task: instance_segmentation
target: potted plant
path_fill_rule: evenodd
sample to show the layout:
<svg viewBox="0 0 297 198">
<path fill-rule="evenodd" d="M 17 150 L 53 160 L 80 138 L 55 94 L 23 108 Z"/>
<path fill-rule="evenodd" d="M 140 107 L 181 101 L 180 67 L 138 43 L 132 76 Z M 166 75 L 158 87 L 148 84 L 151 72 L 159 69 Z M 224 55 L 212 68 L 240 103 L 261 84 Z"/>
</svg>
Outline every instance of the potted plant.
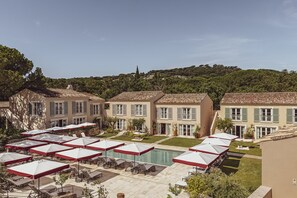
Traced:
<svg viewBox="0 0 297 198">
<path fill-rule="evenodd" d="M 63 191 L 63 187 L 64 183 L 68 180 L 69 176 L 70 175 L 63 173 L 65 174 L 61 173 L 63 174 L 59 174 L 59 175 L 54 177 L 53 180 L 55 181 L 56 185 L 60 185 L 61 187 L 61 192 L 58 194 L 61 195 L 65 194 L 67 193 Z"/>
</svg>

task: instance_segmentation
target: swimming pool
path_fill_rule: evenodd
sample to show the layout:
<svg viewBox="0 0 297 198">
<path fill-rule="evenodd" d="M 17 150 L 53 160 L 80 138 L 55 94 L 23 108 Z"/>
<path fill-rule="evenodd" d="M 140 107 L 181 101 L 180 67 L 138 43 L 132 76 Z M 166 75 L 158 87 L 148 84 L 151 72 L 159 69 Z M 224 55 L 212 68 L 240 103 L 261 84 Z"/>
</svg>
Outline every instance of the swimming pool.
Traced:
<svg viewBox="0 0 297 198">
<path fill-rule="evenodd" d="M 136 155 L 135 160 L 139 162 L 143 162 L 161 165 L 169 166 L 173 164 L 172 159 L 177 156 L 184 152 L 178 151 L 169 150 L 161 149 L 155 149 L 151 151 L 140 156 L 137 156 Z M 133 155 L 130 155 L 113 152 L 112 150 L 111 150 L 107 152 L 107 156 L 109 157 L 120 158 L 133 161 L 134 158 Z"/>
</svg>

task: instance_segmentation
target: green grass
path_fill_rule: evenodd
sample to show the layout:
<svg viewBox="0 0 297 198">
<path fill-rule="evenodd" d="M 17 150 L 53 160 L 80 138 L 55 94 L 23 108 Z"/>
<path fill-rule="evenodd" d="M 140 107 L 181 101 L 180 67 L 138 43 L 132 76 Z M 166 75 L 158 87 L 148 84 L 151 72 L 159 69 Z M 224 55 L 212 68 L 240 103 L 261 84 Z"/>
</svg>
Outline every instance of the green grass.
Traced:
<svg viewBox="0 0 297 198">
<path fill-rule="evenodd" d="M 229 150 L 230 152 L 246 154 L 260 156 L 262 155 L 262 149 L 261 151 L 260 146 L 254 143 L 248 142 L 241 142 L 236 141 L 232 142 L 229 148 Z M 244 147 L 248 146 L 249 148 L 249 150 L 239 150 L 235 148 L 239 145 L 244 146 Z"/>
<path fill-rule="evenodd" d="M 229 174 L 234 173 L 233 177 L 235 177 L 242 185 L 246 187 L 249 192 L 252 192 L 258 188 L 261 184 L 261 160 L 256 159 L 244 158 L 232 157 L 228 157 L 222 164 L 220 168 L 225 173 L 229 175 Z"/>
<path fill-rule="evenodd" d="M 146 143 L 153 143 L 163 139 L 168 138 L 165 136 L 146 136 L 146 138 L 145 136 L 141 142 Z M 119 136 L 111 139 L 113 139 L 127 141 L 133 141 L 132 139 L 135 137 L 128 136 L 122 135 L 124 136 Z M 134 141 L 137 142 L 139 141 Z"/>
<path fill-rule="evenodd" d="M 99 135 L 96 137 L 103 138 L 107 138 L 117 135 L 117 133 L 109 133 L 105 132 L 103 135 Z"/>
<path fill-rule="evenodd" d="M 173 137 L 175 138 L 172 138 L 168 140 L 162 142 L 159 144 L 166 145 L 174 146 L 185 147 L 191 147 L 201 143 L 203 141 L 199 139 L 182 138 L 178 137 Z"/>
</svg>

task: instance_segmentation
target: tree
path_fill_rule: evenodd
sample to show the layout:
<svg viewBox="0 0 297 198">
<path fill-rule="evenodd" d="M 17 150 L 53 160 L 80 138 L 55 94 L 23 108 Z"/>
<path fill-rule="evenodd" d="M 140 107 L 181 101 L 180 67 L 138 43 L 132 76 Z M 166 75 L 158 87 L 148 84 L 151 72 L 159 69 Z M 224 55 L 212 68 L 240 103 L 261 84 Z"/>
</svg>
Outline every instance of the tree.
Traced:
<svg viewBox="0 0 297 198">
<path fill-rule="evenodd" d="M 224 130 L 222 131 L 226 132 L 230 131 L 233 127 L 233 123 L 231 119 L 229 118 L 224 118 L 226 119 L 219 118 L 218 122 L 217 123 L 217 128 L 220 130 Z"/>
<path fill-rule="evenodd" d="M 109 128 L 113 129 L 111 130 L 114 131 L 116 122 L 119 120 L 117 117 L 106 117 L 107 126 L 108 124 Z"/>
<path fill-rule="evenodd" d="M 64 173 L 60 174 L 59 175 L 54 177 L 53 180 L 55 181 L 56 185 L 60 185 L 61 186 L 61 190 L 63 193 L 63 187 L 64 183 L 68 180 L 69 176 L 68 174 L 62 174 Z"/>
<path fill-rule="evenodd" d="M 135 130 L 140 130 L 145 122 L 145 119 L 141 118 L 137 119 L 133 119 L 132 122 L 133 127 L 137 129 Z"/>
</svg>

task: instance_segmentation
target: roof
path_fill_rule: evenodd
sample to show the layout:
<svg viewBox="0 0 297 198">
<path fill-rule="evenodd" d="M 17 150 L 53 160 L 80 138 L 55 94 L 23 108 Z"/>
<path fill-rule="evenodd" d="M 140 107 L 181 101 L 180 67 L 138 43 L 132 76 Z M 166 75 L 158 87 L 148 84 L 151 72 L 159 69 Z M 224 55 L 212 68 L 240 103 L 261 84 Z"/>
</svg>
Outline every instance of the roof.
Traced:
<svg viewBox="0 0 297 198">
<path fill-rule="evenodd" d="M 157 96 L 161 94 L 163 95 L 165 94 L 161 91 L 138 91 L 134 92 L 123 92 L 120 94 L 114 97 L 109 100 L 110 102 L 117 101 L 149 101 L 157 97 Z"/>
<path fill-rule="evenodd" d="M 206 93 L 187 93 L 183 94 L 166 94 L 155 103 L 157 104 L 200 104 L 202 101 L 207 95 Z"/>
<path fill-rule="evenodd" d="M 221 101 L 221 105 L 244 105 L 242 104 L 249 105 L 297 105 L 297 92 L 261 92 L 257 93 L 226 93 L 222 99 Z"/>
<path fill-rule="evenodd" d="M 296 137 L 297 135 L 297 127 L 287 127 L 289 128 L 281 129 L 279 130 L 254 141 L 255 143 L 259 143 L 269 141 L 275 141 L 289 138 Z"/>
<path fill-rule="evenodd" d="M 106 101 L 102 98 L 98 96 L 94 95 L 90 93 L 85 92 L 81 92 L 85 95 L 88 96 L 91 101 L 99 101 L 103 102 Z"/>
</svg>

